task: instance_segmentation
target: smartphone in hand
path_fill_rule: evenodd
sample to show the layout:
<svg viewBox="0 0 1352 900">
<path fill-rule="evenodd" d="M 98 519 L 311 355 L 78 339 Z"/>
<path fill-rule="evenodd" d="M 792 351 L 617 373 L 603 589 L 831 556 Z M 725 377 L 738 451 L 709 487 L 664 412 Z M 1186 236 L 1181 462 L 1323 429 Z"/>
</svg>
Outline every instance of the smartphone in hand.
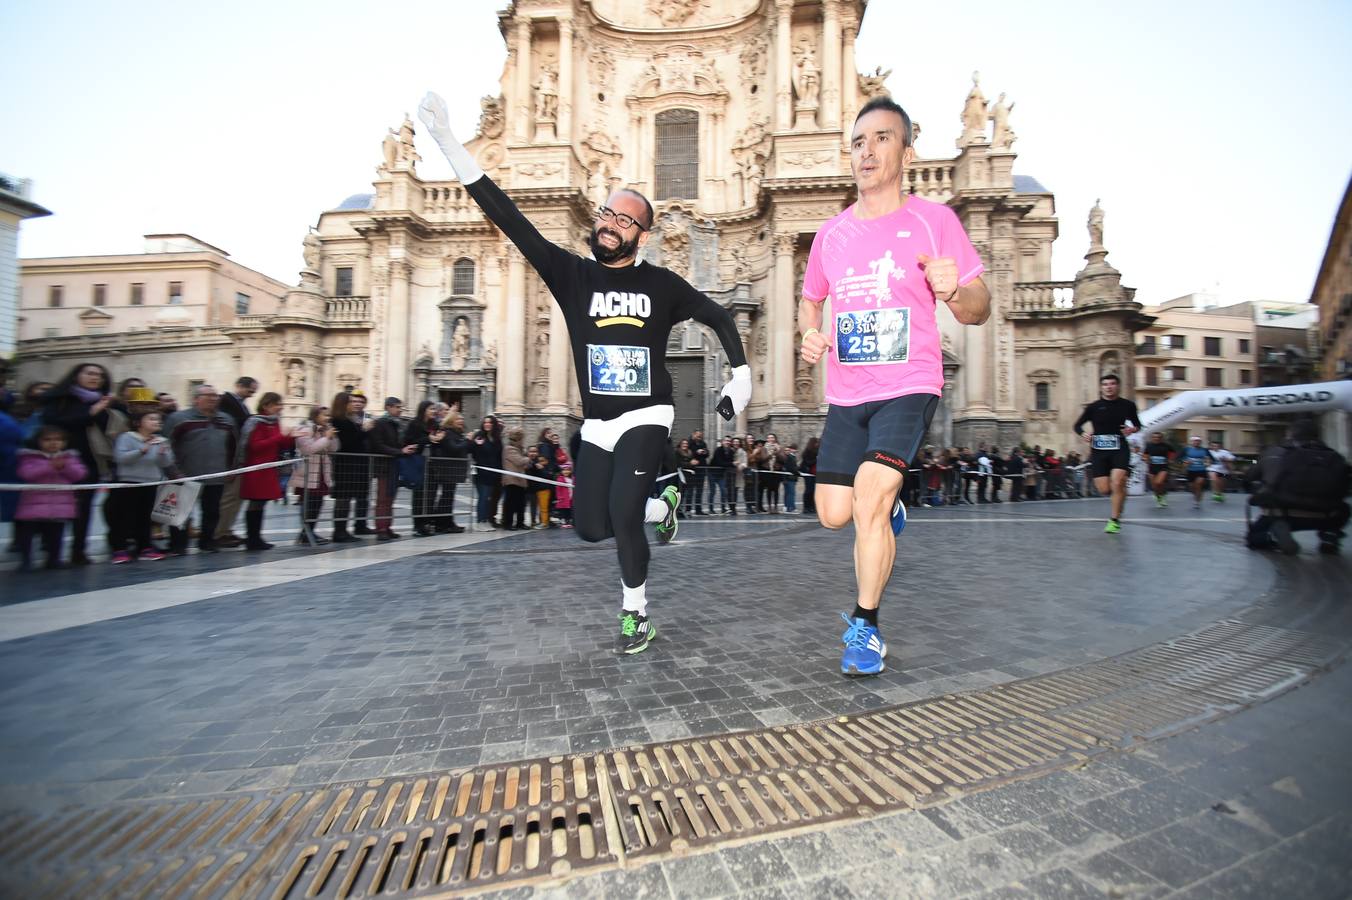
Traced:
<svg viewBox="0 0 1352 900">
<path fill-rule="evenodd" d="M 720 400 L 716 407 L 716 411 L 727 421 L 731 421 L 734 417 L 733 403 L 730 396 L 724 395 Z"/>
</svg>

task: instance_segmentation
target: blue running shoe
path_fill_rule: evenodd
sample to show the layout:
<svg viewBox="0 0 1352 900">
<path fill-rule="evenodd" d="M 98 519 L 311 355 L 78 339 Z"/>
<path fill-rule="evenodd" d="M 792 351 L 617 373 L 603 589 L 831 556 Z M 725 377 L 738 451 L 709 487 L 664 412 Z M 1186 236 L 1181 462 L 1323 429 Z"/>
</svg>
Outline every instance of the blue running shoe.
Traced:
<svg viewBox="0 0 1352 900">
<path fill-rule="evenodd" d="M 907 511 L 899 491 L 891 515 L 891 524 L 894 535 L 899 535 L 905 527 L 907 518 Z"/>
<path fill-rule="evenodd" d="M 843 636 L 845 647 L 841 664 L 842 673 L 851 676 L 875 675 L 881 673 L 885 667 L 884 658 L 887 652 L 886 645 L 877 627 L 870 624 L 865 619 L 859 618 L 852 619 L 843 613 L 842 617 L 849 626 Z"/>
</svg>

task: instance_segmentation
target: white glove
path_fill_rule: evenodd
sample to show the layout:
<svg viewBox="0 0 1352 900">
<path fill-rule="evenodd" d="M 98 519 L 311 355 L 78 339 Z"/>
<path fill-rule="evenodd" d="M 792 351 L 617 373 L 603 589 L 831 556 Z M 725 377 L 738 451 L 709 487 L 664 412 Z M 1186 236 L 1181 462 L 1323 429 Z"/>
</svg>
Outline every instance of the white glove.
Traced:
<svg viewBox="0 0 1352 900">
<path fill-rule="evenodd" d="M 750 365 L 743 365 L 732 369 L 731 378 L 722 389 L 721 396 L 729 398 L 732 403 L 735 416 L 739 414 L 748 406 L 752 393 L 752 379 Z"/>
<path fill-rule="evenodd" d="M 461 183 L 467 185 L 481 178 L 484 174 L 482 170 L 454 135 L 449 126 L 449 116 L 444 99 L 434 92 L 428 91 L 419 106 L 418 113 L 420 118 L 452 167 Z"/>
</svg>

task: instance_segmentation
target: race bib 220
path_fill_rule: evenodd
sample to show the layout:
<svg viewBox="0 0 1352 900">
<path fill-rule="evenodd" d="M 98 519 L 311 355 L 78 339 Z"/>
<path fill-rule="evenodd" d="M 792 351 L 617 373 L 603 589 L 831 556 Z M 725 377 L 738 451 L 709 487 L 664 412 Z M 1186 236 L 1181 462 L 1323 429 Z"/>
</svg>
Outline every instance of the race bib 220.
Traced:
<svg viewBox="0 0 1352 900">
<path fill-rule="evenodd" d="M 875 310 L 838 312 L 835 319 L 837 361 L 844 365 L 905 363 L 909 358 L 909 308 L 886 308 Z"/>
<path fill-rule="evenodd" d="M 633 396 L 649 396 L 651 392 L 651 354 L 647 348 L 621 345 L 596 345 L 588 344 L 587 348 L 589 367 L 589 390 L 594 394 Z"/>
</svg>

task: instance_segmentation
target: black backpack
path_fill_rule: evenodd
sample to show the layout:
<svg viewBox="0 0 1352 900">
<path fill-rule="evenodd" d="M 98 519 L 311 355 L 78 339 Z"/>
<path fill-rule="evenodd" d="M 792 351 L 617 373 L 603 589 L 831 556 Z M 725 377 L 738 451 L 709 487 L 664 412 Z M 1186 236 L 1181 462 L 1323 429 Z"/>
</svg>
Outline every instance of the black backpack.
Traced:
<svg viewBox="0 0 1352 900">
<path fill-rule="evenodd" d="M 1312 443 L 1288 447 L 1277 460 L 1275 476 L 1255 495 L 1255 501 L 1262 506 L 1319 511 L 1334 510 L 1342 506 L 1348 485 L 1348 467 L 1342 455 L 1322 444 Z"/>
</svg>

